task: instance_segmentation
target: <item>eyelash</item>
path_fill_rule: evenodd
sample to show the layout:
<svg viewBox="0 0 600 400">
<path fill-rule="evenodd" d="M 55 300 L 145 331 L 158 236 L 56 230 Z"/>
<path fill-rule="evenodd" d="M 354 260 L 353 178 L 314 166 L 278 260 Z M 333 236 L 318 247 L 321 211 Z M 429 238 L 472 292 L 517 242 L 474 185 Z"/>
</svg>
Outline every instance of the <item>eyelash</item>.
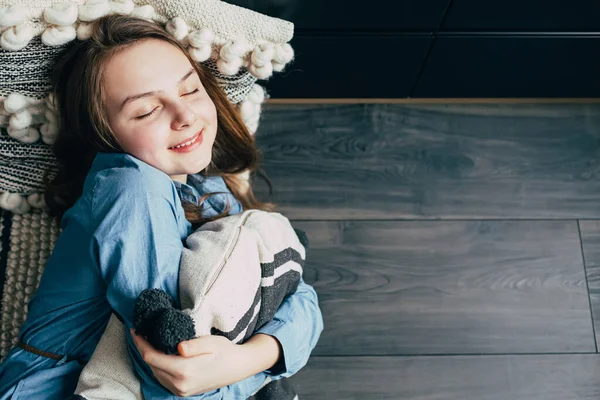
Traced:
<svg viewBox="0 0 600 400">
<path fill-rule="evenodd" d="M 136 119 L 140 120 L 148 117 L 155 113 L 157 111 L 158 107 L 157 107 L 150 112 L 146 114 L 136 117 Z M 191 92 L 187 93 L 186 93 L 182 96 L 186 96 L 196 94 L 200 90 L 197 88 Z"/>
</svg>

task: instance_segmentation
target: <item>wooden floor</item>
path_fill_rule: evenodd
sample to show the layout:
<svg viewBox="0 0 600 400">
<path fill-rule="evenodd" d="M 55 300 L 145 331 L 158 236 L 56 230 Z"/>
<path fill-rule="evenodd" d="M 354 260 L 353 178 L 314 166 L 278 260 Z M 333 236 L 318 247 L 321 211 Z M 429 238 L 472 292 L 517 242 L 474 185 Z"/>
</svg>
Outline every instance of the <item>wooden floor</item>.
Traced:
<svg viewBox="0 0 600 400">
<path fill-rule="evenodd" d="M 268 196 L 265 183 L 257 182 L 259 197 L 277 202 L 281 211 L 308 233 L 311 242 L 304 279 L 317 289 L 326 327 L 308 365 L 293 378 L 302 399 L 539 400 L 600 399 L 600 357 L 597 346 L 600 318 L 600 104 L 392 104 L 294 105 L 270 104 L 265 108 L 257 137 L 264 152 L 264 166 L 274 186 L 273 196 Z"/>
</svg>

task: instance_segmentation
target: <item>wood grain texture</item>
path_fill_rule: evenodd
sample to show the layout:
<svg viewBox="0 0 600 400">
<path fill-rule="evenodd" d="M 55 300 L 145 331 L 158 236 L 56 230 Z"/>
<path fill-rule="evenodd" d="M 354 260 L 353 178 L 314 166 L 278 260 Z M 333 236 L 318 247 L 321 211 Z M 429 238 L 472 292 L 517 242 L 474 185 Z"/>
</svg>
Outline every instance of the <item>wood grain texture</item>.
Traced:
<svg viewBox="0 0 600 400">
<path fill-rule="evenodd" d="M 600 340 L 600 286 L 600 220 L 592 221 L 580 221 L 580 225 L 582 246 L 589 291 L 589 296 L 593 314 L 593 319 L 595 327 L 596 341 Z"/>
<path fill-rule="evenodd" d="M 487 105 L 466 104 L 430 105 L 373 104 L 363 105 L 277 105 L 265 105 L 257 139 L 264 152 L 264 166 L 274 185 L 274 197 L 269 197 L 265 186 L 259 179 L 256 186 L 259 198 L 272 200 L 281 205 L 280 210 L 290 218 L 307 219 L 447 219 L 525 218 L 529 219 L 590 218 L 600 217 L 598 202 L 600 193 L 600 104 L 556 104 L 528 105 L 519 104 Z"/>
<path fill-rule="evenodd" d="M 306 368 L 293 378 L 300 397 L 313 400 L 364 400 L 542 400 L 597 400 L 600 395 L 600 355 L 529 355 L 507 356 L 451 357 L 317 357 L 312 359 Z"/>
<path fill-rule="evenodd" d="M 574 221 L 294 221 L 295 226 L 306 231 L 310 240 L 304 278 L 317 289 L 325 323 L 325 329 L 313 355 L 389 355 L 595 352 L 595 346 L 577 225 Z"/>
</svg>

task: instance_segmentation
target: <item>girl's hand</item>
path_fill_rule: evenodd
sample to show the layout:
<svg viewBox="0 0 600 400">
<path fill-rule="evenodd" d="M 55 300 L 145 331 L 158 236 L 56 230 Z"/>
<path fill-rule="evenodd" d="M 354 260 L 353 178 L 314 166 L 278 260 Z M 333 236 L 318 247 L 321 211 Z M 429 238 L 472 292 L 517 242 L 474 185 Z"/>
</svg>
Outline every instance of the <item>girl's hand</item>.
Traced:
<svg viewBox="0 0 600 400">
<path fill-rule="evenodd" d="M 131 332 L 134 341 L 143 359 L 151 368 L 158 381 L 166 388 L 179 397 L 185 397 L 199 394 L 214 390 L 235 383 L 273 367 L 282 356 L 281 344 L 274 337 L 263 334 L 256 334 L 242 345 L 237 345 L 222 336 L 206 336 L 180 343 L 177 349 L 181 355 L 168 355 L 153 348 L 151 344 L 142 337 L 135 335 L 133 328 Z"/>
<path fill-rule="evenodd" d="M 158 381 L 166 388 L 179 397 L 186 397 L 214 390 L 242 380 L 251 375 L 246 375 L 244 370 L 249 368 L 243 365 L 242 357 L 244 352 L 241 345 L 234 344 L 222 336 L 207 336 L 180 343 L 177 351 L 184 356 L 168 355 L 156 349 L 144 338 L 136 335 L 132 330 L 132 337 L 143 359 L 151 368 Z"/>
</svg>

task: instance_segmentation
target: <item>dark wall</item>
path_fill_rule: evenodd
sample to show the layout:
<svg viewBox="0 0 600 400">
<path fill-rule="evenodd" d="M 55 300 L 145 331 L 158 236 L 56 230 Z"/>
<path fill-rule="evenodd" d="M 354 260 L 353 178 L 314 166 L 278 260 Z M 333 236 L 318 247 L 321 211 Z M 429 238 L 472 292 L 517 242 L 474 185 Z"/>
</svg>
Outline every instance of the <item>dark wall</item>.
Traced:
<svg viewBox="0 0 600 400">
<path fill-rule="evenodd" d="M 247 0 L 234 0 L 230 2 L 295 23 L 295 36 L 292 42 L 297 58 L 284 72 L 265 83 L 273 98 L 329 98 L 486 97 L 600 97 L 600 0 L 395 0 L 345 1 L 339 0 Z"/>
</svg>

